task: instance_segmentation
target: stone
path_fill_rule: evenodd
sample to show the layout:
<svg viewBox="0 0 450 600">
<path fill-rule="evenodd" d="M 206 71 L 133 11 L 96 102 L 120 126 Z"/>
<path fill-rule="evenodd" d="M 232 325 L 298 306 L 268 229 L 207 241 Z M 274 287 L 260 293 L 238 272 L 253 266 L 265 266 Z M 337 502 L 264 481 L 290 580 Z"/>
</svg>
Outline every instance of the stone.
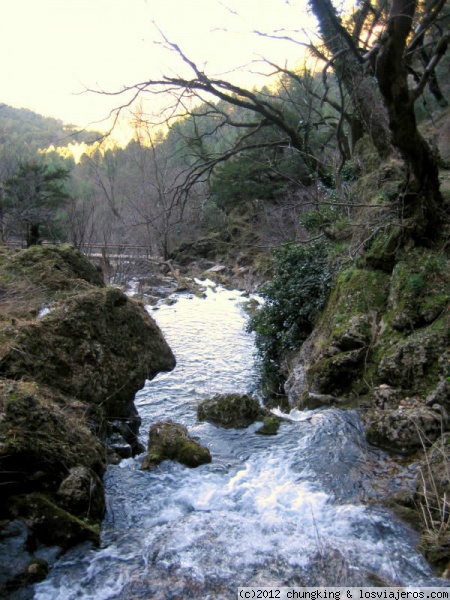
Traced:
<svg viewBox="0 0 450 600">
<path fill-rule="evenodd" d="M 281 420 L 280 418 L 274 415 L 270 415 L 265 418 L 261 427 L 255 431 L 256 434 L 265 435 L 277 435 Z"/>
<path fill-rule="evenodd" d="M 57 492 L 57 497 L 62 507 L 78 517 L 96 521 L 101 520 L 104 516 L 106 508 L 103 486 L 102 481 L 96 473 L 85 467 L 81 466 L 70 469 L 67 477 L 62 481 Z"/>
<path fill-rule="evenodd" d="M 190 437 L 187 429 L 184 425 L 172 422 L 170 419 L 165 421 L 159 421 L 151 425 L 149 433 L 148 453 L 141 465 L 141 469 L 147 469 L 158 465 L 164 460 L 174 460 L 189 467 L 196 467 L 211 462 L 211 456 L 209 450 Z"/>
<path fill-rule="evenodd" d="M 379 419 L 371 424 L 367 432 L 367 440 L 375 445 L 406 453 L 415 451 L 429 445 L 440 437 L 448 422 L 448 415 L 442 407 L 438 406 L 431 408 L 424 405 L 408 407 L 401 406 L 393 410 L 385 410 Z"/>
<path fill-rule="evenodd" d="M 197 407 L 197 416 L 200 421 L 207 421 L 219 426 L 226 428 L 245 428 L 266 414 L 256 399 L 248 395 L 230 394 L 220 394 L 211 398 L 203 400 Z"/>
</svg>

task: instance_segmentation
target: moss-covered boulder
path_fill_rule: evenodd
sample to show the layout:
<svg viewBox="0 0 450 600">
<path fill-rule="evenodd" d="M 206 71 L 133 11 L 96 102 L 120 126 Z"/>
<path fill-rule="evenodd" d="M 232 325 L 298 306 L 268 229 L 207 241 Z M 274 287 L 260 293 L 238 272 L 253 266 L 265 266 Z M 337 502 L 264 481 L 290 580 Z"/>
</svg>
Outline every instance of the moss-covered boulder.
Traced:
<svg viewBox="0 0 450 600">
<path fill-rule="evenodd" d="M 37 492 L 32 494 L 13 496 L 9 499 L 8 512 L 14 518 L 21 517 L 32 533 L 32 539 L 49 546 L 57 546 L 64 550 L 85 541 L 90 541 L 98 545 L 100 540 L 98 527 L 93 526 L 69 513 L 54 503 L 44 495 Z"/>
<path fill-rule="evenodd" d="M 264 418 L 263 424 L 260 428 L 256 430 L 255 434 L 266 435 L 276 435 L 280 426 L 281 419 L 275 415 L 270 415 Z"/>
<path fill-rule="evenodd" d="M 72 467 L 81 466 L 101 476 L 106 466 L 106 453 L 104 445 L 92 432 L 89 421 L 89 407 L 79 401 L 67 397 L 51 389 L 34 383 L 0 380 L 0 476 L 3 480 L 2 497 L 7 498 L 8 492 L 29 490 L 56 489 Z"/>
<path fill-rule="evenodd" d="M 231 394 L 223 394 L 201 401 L 197 408 L 197 416 L 200 421 L 208 421 L 216 425 L 226 428 L 245 428 L 257 420 L 262 418 L 267 415 L 260 405 L 257 399 L 247 395 Z"/>
<path fill-rule="evenodd" d="M 42 572 L 27 574 L 26 565 L 36 563 L 31 549 L 40 544 L 57 545 L 64 549 L 85 540 L 98 541 L 98 525 L 105 512 L 104 490 L 101 478 L 107 463 L 107 436 L 113 434 L 133 455 L 141 450 L 137 437 L 140 420 L 133 402 L 135 393 L 158 372 L 173 369 L 175 359 L 161 332 L 140 303 L 130 299 L 117 289 L 105 287 L 101 273 L 78 251 L 68 246 L 50 247 L 45 246 L 14 253 L 0 248 L 0 481 L 2 493 L 0 497 L 0 538 L 10 523 L 24 523 L 26 528 L 23 550 L 27 555 L 25 563 L 5 575 L 14 584 L 18 577 L 26 581 Z"/>
<path fill-rule="evenodd" d="M 164 460 L 174 460 L 189 467 L 196 467 L 211 462 L 211 456 L 209 450 L 190 437 L 187 429 L 184 425 L 167 420 L 168 421 L 159 421 L 151 425 L 149 433 L 148 453 L 142 463 L 141 468 L 146 469 L 156 466 Z"/>
<path fill-rule="evenodd" d="M 102 412 L 109 418 L 118 418 L 127 416 L 137 390 L 143 387 L 146 379 L 151 379 L 159 372 L 173 369 L 175 360 L 158 327 L 141 304 L 127 298 L 121 291 L 114 288 L 90 290 L 70 299 L 44 317 L 24 327 L 18 327 L 13 346 L 0 357 L 0 375 L 12 379 L 25 377 L 56 388 L 71 396 L 101 408 Z"/>
</svg>

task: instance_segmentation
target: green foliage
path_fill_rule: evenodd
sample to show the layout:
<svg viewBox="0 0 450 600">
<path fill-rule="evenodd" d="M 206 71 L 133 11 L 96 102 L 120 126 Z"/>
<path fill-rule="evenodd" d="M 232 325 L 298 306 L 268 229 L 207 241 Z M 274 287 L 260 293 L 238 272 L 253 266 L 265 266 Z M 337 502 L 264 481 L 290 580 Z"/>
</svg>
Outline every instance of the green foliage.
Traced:
<svg viewBox="0 0 450 600">
<path fill-rule="evenodd" d="M 423 292 L 426 286 L 426 282 L 423 277 L 419 274 L 413 274 L 408 278 L 407 283 L 407 289 L 415 295 L 418 296 Z"/>
<path fill-rule="evenodd" d="M 263 369 L 268 376 L 276 369 L 283 350 L 293 350 L 299 347 L 311 331 L 316 320 L 326 301 L 331 285 L 332 274 L 328 262 L 327 246 L 322 242 L 308 245 L 288 244 L 277 250 L 274 257 L 274 273 L 272 281 L 263 288 L 262 294 L 266 302 L 250 321 L 247 329 L 256 333 L 256 343 L 263 365 Z"/>
<path fill-rule="evenodd" d="M 0 206 L 9 219 L 12 228 L 17 236 L 21 231 L 25 233 L 28 246 L 38 243 L 40 239 L 42 225 L 51 223 L 54 219 L 56 210 L 69 197 L 65 188 L 66 181 L 69 177 L 69 172 L 64 166 L 49 166 L 44 163 L 35 161 L 21 163 L 16 173 L 5 181 L 5 193 Z"/>
<path fill-rule="evenodd" d="M 233 160 L 227 162 L 217 169 L 211 185 L 211 192 L 215 195 L 217 205 L 226 210 L 230 210 L 240 204 L 258 199 L 263 200 L 272 200 L 285 184 L 282 178 L 273 177 L 267 167 L 266 163 L 257 160 L 248 153 Z"/>
</svg>

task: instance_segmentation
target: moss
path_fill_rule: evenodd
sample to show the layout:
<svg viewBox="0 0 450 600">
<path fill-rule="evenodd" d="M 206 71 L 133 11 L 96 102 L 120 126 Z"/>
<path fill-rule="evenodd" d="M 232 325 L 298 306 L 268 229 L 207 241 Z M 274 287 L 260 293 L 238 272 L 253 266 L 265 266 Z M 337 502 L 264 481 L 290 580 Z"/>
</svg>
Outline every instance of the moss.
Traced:
<svg viewBox="0 0 450 600">
<path fill-rule="evenodd" d="M 197 407 L 197 416 L 200 421 L 209 421 L 219 426 L 226 428 L 243 428 L 248 426 L 264 414 L 257 400 L 247 395 L 231 394 L 222 394 L 212 398 L 203 400 Z"/>
<path fill-rule="evenodd" d="M 382 381 L 396 387 L 401 387 L 406 391 L 417 393 L 424 393 L 436 386 L 440 371 L 445 368 L 445 349 L 448 349 L 450 340 L 450 314 L 447 310 L 441 317 L 428 326 L 417 330 L 407 336 L 393 335 L 388 330 L 384 332 L 381 342 L 378 355 L 381 357 L 378 366 L 378 375 Z"/>
<path fill-rule="evenodd" d="M 148 454 L 144 459 L 141 466 L 142 469 L 147 469 L 158 465 L 164 460 L 175 460 L 180 463 L 192 468 L 211 462 L 211 456 L 208 449 L 189 437 L 187 428 L 183 425 L 169 421 L 159 421 L 151 426 L 149 434 Z"/>
<path fill-rule="evenodd" d="M 278 431 L 281 421 L 281 419 L 274 415 L 272 415 L 265 418 L 262 425 L 255 433 L 263 435 L 277 435 Z"/>
<path fill-rule="evenodd" d="M 450 300 L 450 262 L 443 256 L 431 251 L 420 249 L 414 249 L 402 257 L 393 270 L 390 287 L 388 309 L 385 319 L 393 328 L 399 331 L 409 331 L 433 322 L 443 311 Z"/>
<path fill-rule="evenodd" d="M 103 277 L 100 271 L 79 251 L 69 245 L 53 246 L 42 246 L 36 245 L 18 253 L 12 253 L 7 259 L 6 271 L 11 274 L 24 276 L 31 282 L 37 284 L 45 283 L 48 288 L 55 289 L 71 287 L 74 280 L 81 280 L 98 287 L 104 287 Z"/>
<path fill-rule="evenodd" d="M 39 493 L 14 496 L 9 499 L 8 510 L 12 518 L 21 518 L 31 530 L 33 534 L 40 542 L 51 546 L 55 545 L 65 550 L 86 540 L 98 545 L 100 541 L 98 529 L 88 524 L 60 508 L 44 495 Z"/>
<path fill-rule="evenodd" d="M 402 240 L 402 231 L 401 227 L 394 225 L 384 230 L 373 239 L 369 247 L 364 254 L 364 261 L 367 266 L 385 271 L 390 273 L 395 265 L 396 256 L 401 246 Z"/>
<path fill-rule="evenodd" d="M 45 318 L 21 328 L 16 333 L 13 347 L 0 356 L 0 374 L 11 379 L 17 379 L 25 376 L 46 385 L 58 388 L 66 394 L 103 408 L 105 416 L 122 417 L 134 399 L 135 392 L 143 386 L 146 379 L 151 379 L 160 370 L 171 370 L 175 364 L 175 360 L 159 329 L 140 303 L 129 299 L 119 290 L 112 288 L 99 289 L 95 288 L 68 300 Z"/>
</svg>

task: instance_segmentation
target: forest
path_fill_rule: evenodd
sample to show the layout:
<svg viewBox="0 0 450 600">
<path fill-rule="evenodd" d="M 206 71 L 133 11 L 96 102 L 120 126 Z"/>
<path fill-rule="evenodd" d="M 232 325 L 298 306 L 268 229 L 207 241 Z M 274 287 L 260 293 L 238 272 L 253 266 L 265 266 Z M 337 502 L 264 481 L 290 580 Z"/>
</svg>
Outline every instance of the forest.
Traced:
<svg viewBox="0 0 450 600">
<path fill-rule="evenodd" d="M 213 235 L 235 234 L 250 224 L 258 234 L 257 244 L 268 251 L 284 242 L 298 242 L 316 234 L 335 241 L 357 224 L 363 208 L 375 214 L 364 225 L 365 237 L 374 237 L 400 208 L 385 197 L 381 206 L 355 196 L 354 182 L 375 169 L 380 160 L 402 161 L 405 169 L 402 197 L 402 218 L 410 218 L 410 235 L 420 241 L 434 234 L 434 227 L 442 222 L 443 199 L 439 190 L 436 139 L 423 139 L 419 124 L 437 117 L 448 105 L 448 57 L 448 8 L 443 1 L 386 3 L 360 2 L 350 14 L 340 14 L 328 0 L 310 2 L 321 34 L 320 43 L 307 42 L 308 61 L 294 70 L 271 63 L 269 56 L 263 62 L 271 75 L 268 87 L 249 90 L 206 75 L 173 41 L 163 40 L 169 51 L 178 53 L 181 65 L 187 68 L 187 77 L 141 83 L 118 93 L 118 116 L 129 102 L 121 106 L 122 95 L 137 98 L 127 119 L 134 134 L 126 147 L 117 146 L 98 132 L 78 131 L 75 126 L 7 106 L 0 107 L 1 240 L 16 240 L 28 245 L 41 241 L 69 242 L 83 250 L 94 244 L 140 245 L 153 254 L 168 258 L 182 243 Z M 156 117 L 145 112 L 144 94 L 167 92 L 168 104 L 166 111 Z M 273 35 L 283 40 L 291 34 L 279 32 Z M 314 222 L 313 233 L 304 224 Z M 292 34 L 291 43 L 300 42 Z"/>
</svg>

